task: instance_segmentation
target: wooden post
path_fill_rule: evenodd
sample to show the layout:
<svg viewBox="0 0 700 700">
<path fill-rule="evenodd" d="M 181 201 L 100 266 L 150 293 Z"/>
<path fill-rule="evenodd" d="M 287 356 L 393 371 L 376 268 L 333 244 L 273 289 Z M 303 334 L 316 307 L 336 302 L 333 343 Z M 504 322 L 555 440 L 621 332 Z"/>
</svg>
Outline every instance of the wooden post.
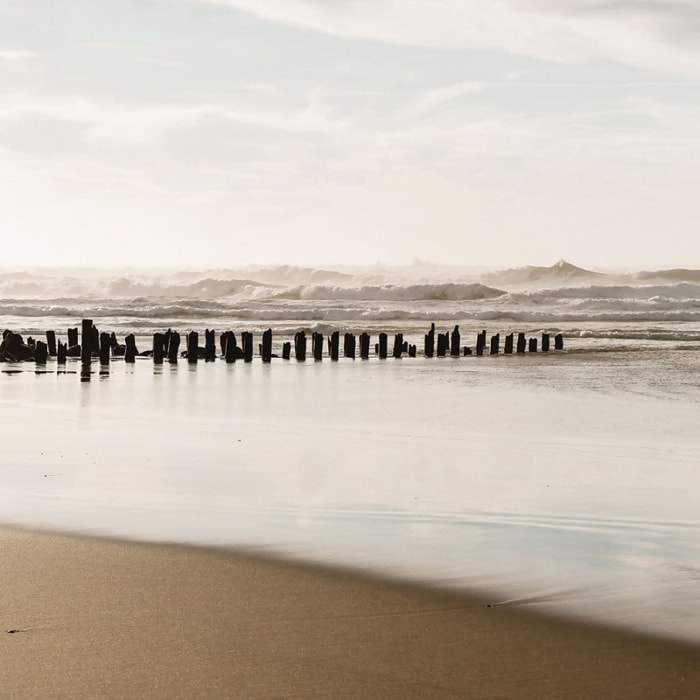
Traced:
<svg viewBox="0 0 700 700">
<path fill-rule="evenodd" d="M 47 344 L 48 350 L 48 355 L 52 357 L 56 356 L 57 352 L 56 345 L 56 336 L 54 330 L 48 330 L 46 333 Z"/>
<path fill-rule="evenodd" d="M 548 352 L 550 348 L 550 337 L 548 333 L 544 332 L 542 334 L 542 339 L 541 348 L 543 352 Z"/>
<path fill-rule="evenodd" d="M 36 341 L 34 351 L 35 364 L 40 365 L 45 365 L 47 361 L 48 353 L 48 348 L 47 344 L 42 341 Z"/>
<path fill-rule="evenodd" d="M 57 347 L 57 363 L 60 365 L 66 365 L 67 348 L 66 344 L 59 341 Z"/>
<path fill-rule="evenodd" d="M 483 333 L 478 333 L 476 341 L 476 356 L 483 356 L 484 347 L 485 343 L 485 339 Z"/>
<path fill-rule="evenodd" d="M 536 353 L 538 348 L 538 341 L 536 337 L 529 338 L 528 351 L 532 353 Z"/>
<path fill-rule="evenodd" d="M 403 333 L 397 333 L 394 338 L 394 344 L 393 348 L 392 353 L 393 358 L 400 359 L 402 355 L 404 343 L 403 338 Z"/>
<path fill-rule="evenodd" d="M 356 339 L 354 334 L 350 333 L 345 333 L 344 338 L 344 357 L 349 358 L 355 359 L 356 349 Z"/>
<path fill-rule="evenodd" d="M 378 353 L 379 359 L 385 359 L 387 356 L 387 343 L 388 337 L 386 333 L 383 332 L 379 334 Z"/>
<path fill-rule="evenodd" d="M 197 331 L 191 331 L 187 336 L 187 359 L 189 364 L 196 364 L 198 361 L 198 348 L 199 336 Z"/>
<path fill-rule="evenodd" d="M 162 364 L 164 359 L 165 351 L 165 347 L 166 339 L 164 334 L 160 332 L 156 332 L 153 336 L 153 358 L 154 364 Z"/>
<path fill-rule="evenodd" d="M 78 333 L 78 328 L 67 328 L 68 343 L 68 347 L 74 347 L 79 344 Z"/>
<path fill-rule="evenodd" d="M 505 336 L 504 349 L 504 354 L 512 354 L 513 350 L 513 346 L 514 342 L 513 333 L 511 333 Z"/>
<path fill-rule="evenodd" d="M 93 322 L 89 319 L 83 319 L 82 322 L 81 349 L 81 360 L 83 363 L 87 363 L 91 362 L 92 354 L 92 334 Z"/>
<path fill-rule="evenodd" d="M 526 338 L 525 334 L 521 332 L 522 333 L 518 333 L 516 351 L 521 354 L 525 352 L 526 346 Z"/>
<path fill-rule="evenodd" d="M 272 333 L 271 329 L 267 329 L 267 330 L 263 332 L 262 339 L 261 355 L 263 363 L 270 363 L 272 355 Z"/>
<path fill-rule="evenodd" d="M 491 337 L 490 344 L 490 354 L 493 355 L 498 354 L 499 352 L 500 334 L 496 334 Z"/>
<path fill-rule="evenodd" d="M 316 332 L 312 332 L 312 353 L 315 361 L 321 361 L 323 357 L 323 344 L 324 338 L 323 334 Z"/>
<path fill-rule="evenodd" d="M 409 344 L 408 347 L 408 354 L 410 358 L 414 358 L 416 357 L 417 347 L 415 344 Z"/>
<path fill-rule="evenodd" d="M 253 333 L 244 331 L 241 335 L 243 352 L 243 358 L 245 363 L 250 363 L 253 359 L 253 342 L 254 340 Z"/>
<path fill-rule="evenodd" d="M 555 336 L 555 349 L 558 350 L 563 350 L 564 346 L 563 339 L 563 337 L 561 333 L 560 333 Z"/>
<path fill-rule="evenodd" d="M 111 349 L 111 342 L 109 333 L 104 332 L 100 334 L 99 356 L 101 365 L 108 365 L 110 361 Z"/>
<path fill-rule="evenodd" d="M 283 343 L 282 348 L 282 357 L 285 361 L 290 359 L 291 351 L 291 343 L 287 341 Z"/>
<path fill-rule="evenodd" d="M 296 361 L 306 361 L 306 351 L 307 341 L 305 331 L 301 330 L 296 333 L 294 339 L 295 355 Z"/>
<path fill-rule="evenodd" d="M 426 357 L 433 357 L 435 349 L 435 324 L 432 322 L 430 330 L 424 337 L 424 352 Z"/>
<path fill-rule="evenodd" d="M 364 332 L 360 336 L 360 355 L 361 359 L 368 359 L 370 350 L 370 335 Z"/>
<path fill-rule="evenodd" d="M 339 331 L 334 331 L 331 335 L 329 339 L 329 352 L 331 360 L 337 361 L 339 357 Z"/>
<path fill-rule="evenodd" d="M 460 343 L 461 339 L 460 335 L 459 326 L 455 325 L 450 338 L 450 356 L 457 357 L 460 355 Z"/>
<path fill-rule="evenodd" d="M 224 355 L 226 363 L 234 363 L 239 355 L 236 338 L 233 331 L 227 331 L 221 335 L 222 351 Z"/>
<path fill-rule="evenodd" d="M 463 355 L 466 356 L 470 356 L 472 355 L 472 351 L 470 347 L 465 346 L 463 350 Z"/>
<path fill-rule="evenodd" d="M 205 362 L 211 362 L 216 360 L 216 335 L 214 329 L 205 329 Z"/>
<path fill-rule="evenodd" d="M 173 364 L 177 363 L 178 359 L 180 342 L 181 342 L 180 334 L 176 331 L 172 331 L 169 337 L 168 342 L 167 351 L 168 361 Z"/>
<path fill-rule="evenodd" d="M 134 333 L 130 333 L 125 338 L 125 343 L 126 347 L 125 350 L 124 361 L 128 363 L 133 363 L 138 352 L 136 346 Z"/>
</svg>

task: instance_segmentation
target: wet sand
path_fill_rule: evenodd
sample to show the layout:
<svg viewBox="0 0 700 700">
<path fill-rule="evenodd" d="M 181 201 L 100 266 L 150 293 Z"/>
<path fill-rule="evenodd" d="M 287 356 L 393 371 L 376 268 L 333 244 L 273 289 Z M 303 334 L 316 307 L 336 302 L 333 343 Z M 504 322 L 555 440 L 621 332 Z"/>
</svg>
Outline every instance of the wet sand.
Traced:
<svg viewBox="0 0 700 700">
<path fill-rule="evenodd" d="M 223 550 L 135 543 L 6 529 L 0 530 L 3 558 L 0 594 L 3 669 L 0 696 L 11 698 L 331 698 L 700 698 L 700 648 L 545 616 L 519 605 L 487 606 L 490 598 L 429 589 L 332 569 Z"/>
</svg>

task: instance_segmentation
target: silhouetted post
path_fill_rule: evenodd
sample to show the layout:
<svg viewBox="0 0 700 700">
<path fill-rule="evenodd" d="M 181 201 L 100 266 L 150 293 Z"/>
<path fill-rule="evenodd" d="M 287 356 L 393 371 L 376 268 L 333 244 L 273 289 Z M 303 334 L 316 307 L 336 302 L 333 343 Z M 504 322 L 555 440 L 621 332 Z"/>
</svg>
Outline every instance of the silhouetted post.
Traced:
<svg viewBox="0 0 700 700">
<path fill-rule="evenodd" d="M 52 357 L 56 356 L 56 338 L 55 331 L 49 329 L 46 333 L 48 351 L 48 355 Z"/>
<path fill-rule="evenodd" d="M 355 359 L 356 349 L 356 339 L 354 334 L 350 333 L 345 333 L 344 338 L 344 357 L 349 358 Z"/>
<path fill-rule="evenodd" d="M 538 349 L 538 341 L 536 337 L 534 337 L 529 339 L 528 350 L 528 351 L 532 353 L 536 353 Z"/>
<path fill-rule="evenodd" d="M 516 349 L 517 353 L 521 354 L 525 352 L 526 346 L 526 338 L 525 334 L 521 332 L 522 333 L 518 333 Z"/>
<path fill-rule="evenodd" d="M 323 334 L 316 332 L 312 332 L 312 350 L 313 356 L 315 361 L 321 361 L 323 357 L 323 348 L 324 338 Z"/>
<path fill-rule="evenodd" d="M 417 348 L 415 344 L 412 344 L 408 345 L 408 354 L 410 358 L 415 358 L 416 356 Z"/>
<path fill-rule="evenodd" d="M 78 328 L 67 328 L 68 343 L 68 347 L 74 347 L 79 344 L 78 333 Z"/>
<path fill-rule="evenodd" d="M 111 349 L 111 342 L 109 333 L 104 332 L 100 334 L 99 355 L 99 360 L 101 365 L 108 365 L 110 361 Z"/>
<path fill-rule="evenodd" d="M 337 361 L 339 356 L 339 331 L 334 331 L 329 338 L 329 352 L 331 360 Z"/>
<path fill-rule="evenodd" d="M 360 336 L 360 355 L 361 359 L 368 359 L 370 351 L 370 335 L 364 332 Z"/>
<path fill-rule="evenodd" d="M 491 337 L 490 344 L 490 354 L 493 355 L 498 354 L 499 352 L 500 334 L 496 334 Z"/>
<path fill-rule="evenodd" d="M 457 358 L 460 354 L 460 345 L 461 337 L 460 335 L 459 326 L 455 325 L 450 338 L 450 355 Z"/>
<path fill-rule="evenodd" d="M 60 365 L 66 365 L 66 358 L 67 352 L 66 354 L 67 345 L 59 341 L 57 347 L 57 363 Z"/>
<path fill-rule="evenodd" d="M 211 362 L 216 360 L 216 335 L 214 329 L 205 329 L 205 362 Z"/>
<path fill-rule="evenodd" d="M 544 332 L 542 334 L 542 339 L 541 348 L 543 352 L 548 352 L 550 348 L 550 337 L 548 333 Z"/>
<path fill-rule="evenodd" d="M 83 319 L 82 322 L 81 351 L 81 360 L 83 363 L 87 363 L 91 362 L 92 352 L 92 334 L 93 322 L 89 319 Z"/>
<path fill-rule="evenodd" d="M 505 336 L 504 347 L 504 354 L 512 354 L 513 350 L 513 332 Z"/>
<path fill-rule="evenodd" d="M 449 346 L 449 333 L 437 333 L 437 357 L 445 357 Z"/>
<path fill-rule="evenodd" d="M 34 349 L 34 353 L 35 363 L 38 365 L 45 365 L 47 361 L 48 353 L 48 349 L 47 344 L 42 341 L 36 341 Z"/>
<path fill-rule="evenodd" d="M 394 338 L 394 344 L 392 352 L 392 356 L 397 359 L 401 358 L 403 351 L 404 342 L 402 333 L 397 333 Z"/>
<path fill-rule="evenodd" d="M 100 335 L 98 329 L 93 325 L 91 330 L 90 337 L 90 345 L 91 355 L 96 354 L 99 356 L 100 340 Z"/>
<path fill-rule="evenodd" d="M 383 332 L 379 334 L 378 351 L 378 355 L 380 359 L 385 359 L 387 356 L 388 338 L 387 334 Z"/>
<path fill-rule="evenodd" d="M 432 322 L 430 330 L 424 337 L 424 352 L 426 357 L 433 357 L 435 349 L 435 324 Z"/>
<path fill-rule="evenodd" d="M 306 361 L 306 354 L 307 340 L 306 336 L 305 331 L 301 330 L 296 333 L 294 339 L 295 355 L 296 361 Z"/>
<path fill-rule="evenodd" d="M 290 359 L 291 351 L 291 343 L 287 341 L 283 343 L 282 348 L 282 356 L 283 360 L 288 360 Z"/>
<path fill-rule="evenodd" d="M 137 354 L 137 350 L 135 341 L 135 337 L 132 332 L 125 337 L 125 350 L 124 361 L 128 363 L 133 363 Z"/>
<path fill-rule="evenodd" d="M 472 351 L 470 347 L 465 346 L 463 350 L 463 355 L 466 356 L 470 356 L 472 355 Z"/>
<path fill-rule="evenodd" d="M 485 338 L 483 334 L 479 333 L 476 340 L 476 356 L 483 356 L 484 347 L 485 343 Z"/>
<path fill-rule="evenodd" d="M 181 340 L 180 335 L 177 331 L 172 331 L 169 336 L 168 340 L 167 349 L 167 355 L 169 363 L 177 363 L 179 354 L 179 348 Z"/>
<path fill-rule="evenodd" d="M 252 362 L 253 358 L 253 342 L 254 340 L 253 333 L 244 331 L 241 335 L 242 342 L 243 356 L 244 362 L 248 363 Z"/>
<path fill-rule="evenodd" d="M 262 341 L 261 351 L 262 363 L 270 363 L 272 355 L 272 333 L 271 329 L 267 329 L 267 330 L 263 332 Z"/>
<path fill-rule="evenodd" d="M 196 364 L 198 361 L 198 348 L 199 336 L 197 331 L 190 331 L 187 336 L 187 359 L 189 364 Z"/>
<path fill-rule="evenodd" d="M 558 350 L 563 350 L 564 346 L 563 339 L 563 337 L 561 333 L 560 333 L 555 336 L 555 349 Z"/>
<path fill-rule="evenodd" d="M 166 339 L 164 334 L 160 332 L 156 332 L 153 336 L 153 358 L 154 364 L 162 364 L 164 359 L 165 351 L 165 345 Z"/>
<path fill-rule="evenodd" d="M 237 358 L 237 342 L 233 331 L 225 331 L 221 336 L 222 352 L 225 358 L 226 363 L 234 363 Z"/>
</svg>

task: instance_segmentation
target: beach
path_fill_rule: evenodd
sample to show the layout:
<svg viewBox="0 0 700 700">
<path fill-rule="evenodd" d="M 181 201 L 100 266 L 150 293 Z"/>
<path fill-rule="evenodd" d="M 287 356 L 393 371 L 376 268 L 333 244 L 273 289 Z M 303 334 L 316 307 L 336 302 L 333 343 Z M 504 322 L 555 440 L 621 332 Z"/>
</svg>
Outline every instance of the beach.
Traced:
<svg viewBox="0 0 700 700">
<path fill-rule="evenodd" d="M 218 549 L 139 543 L 4 529 L 0 533 L 3 555 L 3 584 L 0 594 L 3 623 L 2 698 L 146 697 L 151 698 L 315 698 L 339 697 L 368 698 L 695 698 L 700 691 L 700 652 L 696 646 L 643 637 L 538 614 L 516 605 L 489 606 L 487 597 L 421 587 L 349 571 Z"/>
</svg>

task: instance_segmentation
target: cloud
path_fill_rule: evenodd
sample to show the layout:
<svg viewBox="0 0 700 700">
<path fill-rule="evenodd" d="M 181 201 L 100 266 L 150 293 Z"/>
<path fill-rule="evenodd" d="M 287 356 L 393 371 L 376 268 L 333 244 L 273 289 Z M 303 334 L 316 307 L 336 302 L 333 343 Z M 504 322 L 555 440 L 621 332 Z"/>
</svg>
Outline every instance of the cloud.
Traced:
<svg viewBox="0 0 700 700">
<path fill-rule="evenodd" d="M 14 62 L 25 61 L 36 57 L 37 55 L 35 52 L 22 50 L 0 50 L 0 61 L 9 61 Z"/>
<path fill-rule="evenodd" d="M 468 50 L 505 52 L 565 63 L 583 63 L 598 60 L 614 61 L 696 78 L 700 78 L 700 44 L 696 41 L 700 20 L 700 2 L 650 0 L 491 0 L 487 3 L 476 0 L 372 0 L 338 0 L 331 2 L 314 0 L 194 0 L 190 2 L 226 5 L 272 21 L 352 39 L 381 41 L 400 44 Z"/>
</svg>

